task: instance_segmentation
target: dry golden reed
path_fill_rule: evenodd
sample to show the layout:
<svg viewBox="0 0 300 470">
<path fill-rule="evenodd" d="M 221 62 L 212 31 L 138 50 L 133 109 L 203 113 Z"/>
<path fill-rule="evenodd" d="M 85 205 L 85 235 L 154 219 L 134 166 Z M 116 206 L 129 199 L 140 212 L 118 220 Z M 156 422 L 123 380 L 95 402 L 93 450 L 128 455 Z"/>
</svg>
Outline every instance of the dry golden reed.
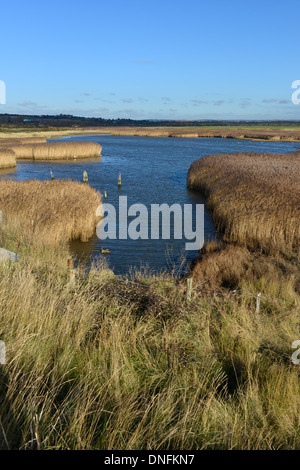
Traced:
<svg viewBox="0 0 300 470">
<path fill-rule="evenodd" d="M 215 224 L 225 241 L 238 244 L 253 249 L 259 248 L 267 252 L 280 251 L 284 253 L 299 249 L 300 234 L 299 230 L 300 202 L 300 151 L 288 154 L 265 154 L 241 153 L 207 156 L 192 163 L 188 172 L 187 183 L 189 189 L 203 192 L 207 197 L 208 208 L 212 210 Z"/>
<path fill-rule="evenodd" d="M 73 239 L 80 239 L 85 242 L 93 235 L 98 219 L 95 212 L 101 201 L 101 194 L 86 184 L 67 180 L 41 181 L 31 180 L 22 182 L 10 181 L 0 181 L 0 208 L 3 213 L 4 222 L 16 227 L 21 227 L 27 234 L 53 245 Z"/>
<path fill-rule="evenodd" d="M 162 450 L 189 449 L 226 450 L 299 449 L 300 383 L 298 366 L 291 363 L 291 345 L 297 336 L 299 315 L 294 306 L 263 302 L 261 316 L 256 316 L 254 299 L 229 297 L 209 299 L 195 293 L 189 303 L 173 279 L 139 275 L 140 283 L 106 278 L 100 267 L 92 270 L 88 278 L 70 286 L 66 269 L 58 271 L 33 258 L 11 265 L 0 263 L 0 336 L 6 345 L 6 365 L 1 367 L 0 382 L 0 449 L 99 449 L 143 449 Z M 153 280 L 152 289 L 147 288 Z"/>
<path fill-rule="evenodd" d="M 14 167 L 16 166 L 16 158 L 15 154 L 12 150 L 4 148 L 0 148 L 0 169 L 2 169 Z"/>
<path fill-rule="evenodd" d="M 1 138 L 1 135 L 0 138 L 0 147 L 8 147 L 12 145 L 29 144 L 45 143 L 47 142 L 46 138 L 38 137 L 26 137 L 22 138 L 18 137 L 10 138 Z"/>
<path fill-rule="evenodd" d="M 13 145 L 9 147 L 15 152 L 17 159 L 46 160 L 52 159 L 55 160 L 63 159 L 84 158 L 100 157 L 102 148 L 101 145 L 93 142 L 57 142 L 53 143 L 37 143 L 29 144 L 29 143 L 18 145 Z"/>
<path fill-rule="evenodd" d="M 300 141 L 300 129 L 298 125 L 293 128 L 277 127 L 260 127 L 224 126 L 191 126 L 169 127 L 127 127 L 105 127 L 101 128 L 101 133 L 108 133 L 113 135 L 134 136 L 167 137 L 194 138 L 222 138 L 245 139 L 260 140 L 283 141 Z M 82 133 L 87 133 L 88 129 L 82 129 Z M 93 131 L 96 133 L 97 129 Z"/>
</svg>

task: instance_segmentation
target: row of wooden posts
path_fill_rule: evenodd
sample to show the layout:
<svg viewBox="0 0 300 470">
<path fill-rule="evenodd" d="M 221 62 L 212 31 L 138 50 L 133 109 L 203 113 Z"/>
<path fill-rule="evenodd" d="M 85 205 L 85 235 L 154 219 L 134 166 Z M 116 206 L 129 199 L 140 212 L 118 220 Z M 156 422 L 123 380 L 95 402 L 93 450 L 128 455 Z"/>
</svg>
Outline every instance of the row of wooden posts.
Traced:
<svg viewBox="0 0 300 470">
<path fill-rule="evenodd" d="M 83 183 L 88 183 L 88 174 L 86 170 L 84 170 L 83 175 Z M 121 177 L 121 173 L 119 173 L 118 180 L 118 187 L 120 188 L 122 186 Z M 54 175 L 52 171 L 50 169 L 50 175 L 52 180 L 54 180 Z M 107 194 L 105 190 L 104 195 L 105 193 L 105 199 L 107 199 Z"/>
<path fill-rule="evenodd" d="M 77 269 L 74 269 L 73 262 L 70 258 L 68 260 L 69 280 L 70 284 L 74 285 L 76 281 L 76 277 L 80 278 L 83 276 L 81 263 Z M 193 279 L 191 278 L 187 278 L 187 286 L 186 295 L 187 301 L 191 301 L 192 297 L 192 291 Z M 262 293 L 258 293 L 256 296 L 256 314 L 258 314 L 260 310 L 261 294 Z"/>
<path fill-rule="evenodd" d="M 187 281 L 187 300 L 190 301 L 192 296 L 192 282 L 193 282 L 192 278 L 188 278 Z M 256 298 L 256 311 L 255 309 L 256 314 L 258 314 L 260 310 L 261 297 L 261 293 L 260 292 L 256 294 L 255 300 Z"/>
</svg>

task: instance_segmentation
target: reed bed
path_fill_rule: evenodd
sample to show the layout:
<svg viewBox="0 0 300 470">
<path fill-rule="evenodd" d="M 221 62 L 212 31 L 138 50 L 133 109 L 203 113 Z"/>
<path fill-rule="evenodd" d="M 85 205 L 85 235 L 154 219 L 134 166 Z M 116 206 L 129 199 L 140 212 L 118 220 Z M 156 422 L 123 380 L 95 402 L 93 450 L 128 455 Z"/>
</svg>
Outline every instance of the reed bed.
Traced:
<svg viewBox="0 0 300 470">
<path fill-rule="evenodd" d="M 261 249 L 267 253 L 274 252 L 286 253 L 299 250 L 300 234 L 299 230 L 300 202 L 300 151 L 289 154 L 265 154 L 243 153 L 207 156 L 192 163 L 188 172 L 187 183 L 189 189 L 200 191 L 206 195 L 208 207 L 212 210 L 214 221 L 219 232 L 223 234 L 223 239 L 228 242 L 238 244 L 253 249 Z"/>
<path fill-rule="evenodd" d="M 101 202 L 101 195 L 86 184 L 65 180 L 43 181 L 30 180 L 21 182 L 11 181 L 0 181 L 0 208 L 3 213 L 4 223 L 9 223 L 16 230 L 23 232 L 33 240 L 38 238 L 54 246 L 76 238 L 86 242 L 93 234 L 97 223 L 96 210 Z"/>
<path fill-rule="evenodd" d="M 93 142 L 65 142 L 59 143 L 35 143 L 31 144 L 27 143 L 19 145 L 13 145 L 9 148 L 14 151 L 17 159 L 46 160 L 73 159 L 74 157 L 79 159 L 84 158 L 89 158 L 100 157 L 102 148 L 101 145 Z"/>
<path fill-rule="evenodd" d="M 109 133 L 113 135 L 136 136 L 163 137 L 194 138 L 222 138 L 245 139 L 260 140 L 283 141 L 293 141 L 298 142 L 300 139 L 300 131 L 298 127 L 292 129 L 281 127 L 273 129 L 268 127 L 262 128 L 255 128 L 238 126 L 234 127 L 228 126 L 211 126 L 207 127 L 187 126 L 185 127 L 105 127 L 101 128 L 101 133 Z M 88 132 L 83 130 L 82 133 Z"/>
<path fill-rule="evenodd" d="M 36 137 L 15 138 L 1 138 L 1 135 L 0 138 L 0 147 L 5 147 L 11 145 L 27 144 L 46 143 L 46 138 Z"/>
<path fill-rule="evenodd" d="M 14 167 L 16 166 L 16 158 L 15 153 L 11 150 L 3 148 L 0 148 L 0 169 L 2 169 Z"/>
</svg>

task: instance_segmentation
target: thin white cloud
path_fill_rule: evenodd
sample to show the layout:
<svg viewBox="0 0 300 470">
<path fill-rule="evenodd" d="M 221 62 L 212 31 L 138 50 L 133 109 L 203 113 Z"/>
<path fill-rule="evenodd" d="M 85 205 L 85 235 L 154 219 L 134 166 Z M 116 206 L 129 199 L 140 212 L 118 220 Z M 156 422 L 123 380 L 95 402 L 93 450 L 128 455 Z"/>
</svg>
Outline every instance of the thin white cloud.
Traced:
<svg viewBox="0 0 300 470">
<path fill-rule="evenodd" d="M 27 107 L 36 107 L 38 106 L 36 102 L 30 101 L 21 101 L 23 102 L 18 102 L 17 104 L 18 106 Z"/>
<path fill-rule="evenodd" d="M 265 103 L 276 103 L 278 100 L 274 98 L 269 98 L 271 99 L 263 99 L 262 102 Z"/>
<path fill-rule="evenodd" d="M 208 104 L 208 102 L 203 100 L 195 99 L 191 100 L 190 99 L 191 104 L 195 107 L 205 104 Z"/>
<path fill-rule="evenodd" d="M 214 101 L 214 103 L 212 103 L 216 106 L 219 106 L 225 103 L 225 101 L 223 100 L 217 100 L 219 101 Z"/>
</svg>

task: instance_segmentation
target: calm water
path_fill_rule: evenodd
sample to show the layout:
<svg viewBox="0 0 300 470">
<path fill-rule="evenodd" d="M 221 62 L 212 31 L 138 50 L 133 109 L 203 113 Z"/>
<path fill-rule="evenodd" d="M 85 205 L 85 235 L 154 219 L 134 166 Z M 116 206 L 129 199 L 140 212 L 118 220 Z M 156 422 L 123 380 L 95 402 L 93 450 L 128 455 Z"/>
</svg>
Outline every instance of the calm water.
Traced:
<svg viewBox="0 0 300 470">
<path fill-rule="evenodd" d="M 209 154 L 236 152 L 260 152 L 283 153 L 295 151 L 299 144 L 278 142 L 261 142 L 246 140 L 222 139 L 202 139 L 131 137 L 105 135 L 65 137 L 58 141 L 95 141 L 102 145 L 102 159 L 90 161 L 50 162 L 18 162 L 16 171 L 0 173 L 0 178 L 19 180 L 36 179 L 42 180 L 49 179 L 51 170 L 56 178 L 68 178 L 81 181 L 84 169 L 88 172 L 89 184 L 102 193 L 107 192 L 108 197 L 107 202 L 118 208 L 119 195 L 126 195 L 128 199 L 128 207 L 135 203 L 143 203 L 150 209 L 151 204 L 159 204 L 166 203 L 170 205 L 175 203 L 196 205 L 204 202 L 200 195 L 186 190 L 186 178 L 189 165 L 196 159 Z M 71 248 L 81 261 L 87 262 L 100 256 L 100 248 L 109 248 L 112 252 L 105 257 L 116 274 L 126 273 L 132 265 L 137 267 L 146 266 L 152 270 L 172 269 L 184 254 L 187 263 L 197 255 L 197 251 L 185 251 L 185 240 L 108 240 L 100 241 L 96 235 L 88 243 L 72 242 Z M 215 238 L 215 231 L 209 214 L 205 211 L 205 240 Z M 122 189 L 117 188 L 118 173 L 122 173 Z"/>
</svg>

